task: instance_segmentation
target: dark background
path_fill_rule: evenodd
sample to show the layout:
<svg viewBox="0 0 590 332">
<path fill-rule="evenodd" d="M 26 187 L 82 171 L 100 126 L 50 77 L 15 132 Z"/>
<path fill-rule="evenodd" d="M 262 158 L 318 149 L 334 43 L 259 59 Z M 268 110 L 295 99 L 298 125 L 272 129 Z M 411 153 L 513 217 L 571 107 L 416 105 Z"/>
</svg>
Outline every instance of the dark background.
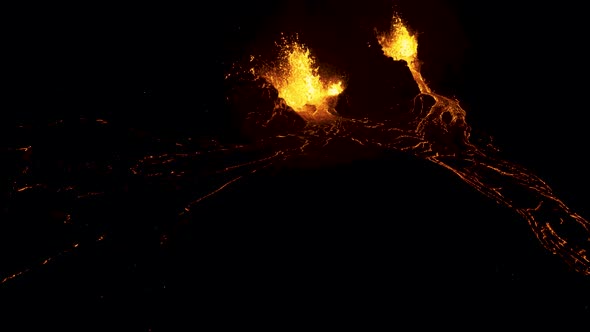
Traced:
<svg viewBox="0 0 590 332">
<path fill-rule="evenodd" d="M 110 240 L 85 247 L 23 277 L 1 285 L 7 305 L 29 316 L 28 323 L 48 314 L 47 325 L 82 330 L 125 326 L 127 330 L 183 330 L 205 326 L 306 326 L 317 318 L 326 327 L 355 325 L 366 331 L 371 323 L 393 326 L 418 316 L 416 324 L 460 326 L 473 319 L 479 324 L 496 324 L 531 311 L 538 318 L 566 314 L 573 320 L 588 317 L 590 288 L 587 278 L 577 275 L 540 246 L 524 220 L 480 195 L 446 170 L 392 151 L 342 164 L 310 168 L 288 165 L 270 174 L 257 175 L 200 206 L 188 220 L 179 221 L 176 213 L 184 196 L 144 180 L 118 175 L 110 188 L 129 187 L 85 208 L 76 205 L 83 222 L 109 232 Z M 502 2 L 479 4 L 456 1 L 368 1 L 344 4 L 328 0 L 196 5 L 153 4 L 136 6 L 81 5 L 16 8 L 7 35 L 8 103 L 3 112 L 4 146 L 15 146 L 22 140 L 40 144 L 58 159 L 69 153 L 104 153 L 110 149 L 131 160 L 149 148 L 136 142 L 138 135 L 174 140 L 186 137 L 228 137 L 231 119 L 224 109 L 224 74 L 236 63 L 253 54 L 267 55 L 280 33 L 296 33 L 322 61 L 345 73 L 355 68 L 356 49 L 364 46 L 373 26 L 387 27 L 393 7 L 418 34 L 423 76 L 435 92 L 459 98 L 477 138 L 492 137 L 502 156 L 525 166 L 548 182 L 563 201 L 584 217 L 589 217 L 585 152 L 583 78 L 587 66 L 584 59 L 581 9 L 564 2 L 521 9 Z M 3 249 L 12 257 L 43 257 L 55 251 L 33 245 L 25 246 L 32 254 L 22 254 L 17 243 L 45 239 L 43 221 L 25 213 L 10 220 L 28 225 L 4 229 L 22 231 Z M 99 118 L 108 120 L 114 132 L 97 135 L 74 129 L 56 139 L 43 125 L 59 119 Z M 33 124 L 32 137 L 22 138 L 10 134 L 15 124 Z M 165 247 L 158 246 L 163 231 L 171 238 Z M 30 202 L 35 206 L 51 206 L 51 202 Z"/>
</svg>

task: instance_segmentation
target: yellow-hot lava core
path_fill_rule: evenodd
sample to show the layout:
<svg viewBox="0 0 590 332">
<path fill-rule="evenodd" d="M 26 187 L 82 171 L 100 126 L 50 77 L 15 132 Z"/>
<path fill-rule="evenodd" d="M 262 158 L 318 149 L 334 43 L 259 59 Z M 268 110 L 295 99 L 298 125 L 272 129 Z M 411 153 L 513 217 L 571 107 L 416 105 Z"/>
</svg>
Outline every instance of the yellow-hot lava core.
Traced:
<svg viewBox="0 0 590 332">
<path fill-rule="evenodd" d="M 278 91 L 279 97 L 284 99 L 288 105 L 298 112 L 304 112 L 314 109 L 314 113 L 319 111 L 326 112 L 332 107 L 335 100 L 334 97 L 339 95 L 344 89 L 342 81 L 333 79 L 329 80 L 321 77 L 318 72 L 319 67 L 315 64 L 315 58 L 311 56 L 310 50 L 304 45 L 297 41 L 289 42 L 283 38 L 283 44 L 279 45 L 281 54 L 275 66 L 261 72 L 261 76 L 274 86 Z"/>
<path fill-rule="evenodd" d="M 428 95 L 435 101 L 421 118 L 416 128 L 416 133 L 421 135 L 425 140 L 456 142 L 445 146 L 450 147 L 455 144 L 470 152 L 456 161 L 458 155 L 454 152 L 429 150 L 434 154 L 427 159 L 450 170 L 483 194 L 513 209 L 527 220 L 541 244 L 549 251 L 559 256 L 573 269 L 586 275 L 590 275 L 590 257 L 587 249 L 590 244 L 590 223 L 580 216 L 570 211 L 566 205 L 552 194 L 552 190 L 545 182 L 516 165 L 488 156 L 469 141 L 469 127 L 466 121 L 466 113 L 459 104 L 458 100 L 443 96 L 432 91 L 425 82 L 420 72 L 420 63 L 417 56 L 417 37 L 410 33 L 400 18 L 396 14 L 393 18 L 390 31 L 376 36 L 385 55 L 397 61 L 405 60 L 422 95 Z M 537 205 L 529 203 L 520 205 L 522 191 L 512 191 L 511 183 L 524 187 L 537 201 Z M 568 232 L 577 232 L 584 234 L 568 242 L 567 236 Z M 499 179 L 503 179 L 500 185 L 493 183 Z M 433 149 L 431 143 L 428 149 Z"/>
<path fill-rule="evenodd" d="M 409 66 L 413 67 L 417 59 L 417 54 L 418 44 L 416 36 L 410 32 L 399 17 L 394 17 L 392 21 L 391 27 L 389 32 L 379 35 L 378 40 L 385 54 L 395 60 L 403 60 L 407 62 Z"/>
<path fill-rule="evenodd" d="M 410 32 L 402 20 L 397 16 L 393 16 L 392 23 L 389 31 L 378 35 L 377 38 L 385 55 L 397 61 L 404 60 L 407 64 L 419 88 L 422 93 L 430 93 L 431 91 L 424 81 L 420 73 L 420 63 L 417 55 L 418 47 L 418 43 L 416 35 Z"/>
</svg>

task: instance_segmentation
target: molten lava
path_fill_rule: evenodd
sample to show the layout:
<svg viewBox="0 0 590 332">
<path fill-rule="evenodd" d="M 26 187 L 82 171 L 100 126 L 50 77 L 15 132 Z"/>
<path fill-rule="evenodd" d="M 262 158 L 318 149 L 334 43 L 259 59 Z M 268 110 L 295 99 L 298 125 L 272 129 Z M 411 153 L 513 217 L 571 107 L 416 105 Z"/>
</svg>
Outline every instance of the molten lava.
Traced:
<svg viewBox="0 0 590 332">
<path fill-rule="evenodd" d="M 402 60 L 406 61 L 412 67 L 417 59 L 417 54 L 418 44 L 416 36 L 414 34 L 410 33 L 399 17 L 393 17 L 391 28 L 389 32 L 378 36 L 378 40 L 382 47 L 384 54 L 396 60 Z"/>
<path fill-rule="evenodd" d="M 418 43 L 416 35 L 410 32 L 399 16 L 393 16 L 392 23 L 389 31 L 378 35 L 377 39 L 385 55 L 392 58 L 397 61 L 402 60 L 406 62 L 419 88 L 422 93 L 431 93 L 430 89 L 425 83 L 420 73 L 420 64 L 417 56 L 418 48 Z"/>
<path fill-rule="evenodd" d="M 318 72 L 319 68 L 315 62 L 315 58 L 311 56 L 310 50 L 304 45 L 296 41 L 289 42 L 284 37 L 280 46 L 280 55 L 278 61 L 275 66 L 268 68 L 262 69 L 260 75 L 277 89 L 280 97 L 284 99 L 287 104 L 306 118 L 316 118 L 330 115 L 329 111 L 333 108 L 336 102 L 336 98 L 344 89 L 342 81 L 333 78 L 327 79 L 320 77 Z"/>
<path fill-rule="evenodd" d="M 418 44 L 416 36 L 409 31 L 402 20 L 398 16 L 394 16 L 390 30 L 377 36 L 378 41 L 385 55 L 390 57 L 397 61 L 405 61 L 422 95 L 431 97 L 435 103 L 426 112 L 417 125 L 416 132 L 426 139 L 430 140 L 445 141 L 454 140 L 460 142 L 463 147 L 475 148 L 469 141 L 469 135 L 470 129 L 465 119 L 466 113 L 461 107 L 458 100 L 452 99 L 433 92 L 423 78 L 420 72 L 420 63 L 417 56 Z M 448 144 L 444 144 L 448 150 L 456 150 Z"/>
<path fill-rule="evenodd" d="M 265 120 L 251 123 L 265 127 L 273 117 L 281 126 L 292 126 L 295 131 L 274 133 L 247 144 L 223 144 L 215 139 L 187 139 L 170 146 L 159 142 L 136 160 L 135 154 L 124 169 L 117 169 L 128 162 L 111 162 L 120 159 L 119 155 L 100 152 L 96 157 L 89 154 L 73 154 L 72 160 L 45 160 L 51 153 L 36 153 L 34 160 L 30 154 L 38 149 L 28 142 L 30 126 L 19 126 L 24 144 L 13 149 L 21 167 L 14 167 L 12 188 L 2 194 L 15 202 L 16 209 L 34 210 L 27 195 L 36 195 L 44 201 L 63 201 L 65 206 L 58 215 L 65 225 L 88 225 L 85 220 L 76 221 L 77 208 L 92 199 L 112 193 L 127 192 L 129 185 L 123 182 L 120 189 L 105 179 L 114 174 L 127 174 L 144 178 L 180 192 L 195 196 L 179 214 L 182 219 L 204 200 L 220 193 L 243 179 L 304 155 L 311 159 L 318 155 L 334 157 L 359 147 L 404 151 L 444 167 L 482 194 L 515 212 L 525 219 L 544 248 L 561 258 L 575 271 L 590 277 L 590 222 L 569 209 L 544 181 L 519 165 L 503 160 L 469 142 L 470 128 L 465 119 L 466 113 L 457 100 L 433 92 L 423 80 L 417 55 L 418 45 L 416 35 L 410 32 L 399 17 L 394 17 L 391 30 L 376 37 L 384 54 L 396 61 L 405 61 L 420 91 L 414 100 L 423 99 L 420 109 L 415 109 L 407 127 L 399 128 L 395 123 L 366 118 L 360 119 L 341 117 L 334 108 L 338 97 L 346 87 L 337 77 L 322 77 L 309 49 L 297 41 L 282 40 L 279 59 L 275 64 L 251 70 L 258 78 L 262 78 L 277 90 L 280 101 L 273 106 L 264 99 L 259 103 L 255 93 L 237 101 L 254 100 L 245 117 Z M 38 265 L 46 265 L 67 253 L 79 249 L 77 240 L 54 255 L 40 259 Z M 25 267 L 14 273 L 0 275 L 0 285 L 33 269 Z M 112 126 L 106 121 L 96 118 L 96 124 L 82 118 L 78 126 L 91 124 L 93 129 Z M 306 126 L 295 126 L 285 114 L 294 115 L 285 104 L 299 114 Z M 104 241 L 105 235 L 98 231 L 94 238 L 85 233 L 80 236 L 96 243 Z M 62 183 L 47 182 L 47 178 L 74 179 L 81 176 L 84 181 L 66 180 Z M 62 121 L 50 126 L 61 131 L 70 123 Z M 10 212 L 9 216 L 19 216 L 18 212 Z M 40 144 L 41 151 L 49 145 Z M 52 209 L 47 215 L 57 214 Z"/>
<path fill-rule="evenodd" d="M 422 152 L 425 158 L 451 171 L 481 193 L 501 204 L 507 206 L 526 219 L 538 240 L 548 251 L 560 257 L 573 269 L 585 275 L 590 275 L 590 257 L 587 252 L 590 247 L 590 222 L 574 212 L 554 194 L 547 183 L 520 166 L 494 157 L 485 153 L 469 141 L 470 128 L 465 119 L 466 113 L 459 104 L 458 100 L 452 99 L 433 92 L 424 81 L 420 72 L 417 54 L 417 38 L 411 34 L 398 16 L 394 16 L 390 31 L 376 36 L 385 55 L 397 61 L 405 61 L 423 96 L 429 96 L 434 100 L 434 104 L 422 114 L 415 131 L 425 142 L 426 149 Z M 567 236 L 566 234 L 578 234 L 577 238 Z"/>
</svg>

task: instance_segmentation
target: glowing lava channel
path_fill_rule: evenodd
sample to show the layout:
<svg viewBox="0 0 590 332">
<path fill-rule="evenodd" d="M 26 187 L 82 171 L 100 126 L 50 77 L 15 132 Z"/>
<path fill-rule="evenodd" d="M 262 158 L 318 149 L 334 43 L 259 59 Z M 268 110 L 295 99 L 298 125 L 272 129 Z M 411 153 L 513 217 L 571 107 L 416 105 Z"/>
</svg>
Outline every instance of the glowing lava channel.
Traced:
<svg viewBox="0 0 590 332">
<path fill-rule="evenodd" d="M 418 58 L 417 59 L 418 43 L 417 38 L 415 34 L 411 33 L 403 23 L 399 17 L 395 16 L 392 21 L 390 29 L 387 33 L 381 34 L 377 36 L 378 41 L 385 55 L 390 57 L 397 61 L 405 61 L 412 73 L 422 93 L 429 93 L 430 90 L 421 77 Z"/>
<path fill-rule="evenodd" d="M 465 112 L 456 100 L 435 93 L 427 86 L 420 73 L 420 63 L 417 56 L 418 45 L 416 36 L 409 31 L 397 14 L 393 19 L 390 31 L 376 36 L 385 55 L 397 61 L 405 60 L 420 91 L 422 96 L 430 96 L 435 102 L 428 110 L 424 110 L 415 130 L 425 144 L 420 144 L 422 151 L 416 149 L 412 151 L 433 162 L 450 170 L 481 193 L 497 202 L 510 208 L 525 219 L 544 248 L 563 259 L 572 269 L 585 275 L 590 275 L 590 222 L 569 209 L 553 192 L 547 183 L 521 166 L 513 163 L 495 158 L 485 153 L 469 142 L 470 128 L 465 120 Z"/>
<path fill-rule="evenodd" d="M 319 68 L 307 47 L 296 40 L 290 42 L 286 38 L 282 38 L 282 44 L 276 44 L 280 49 L 280 55 L 276 64 L 260 70 L 260 75 L 277 89 L 279 97 L 285 100 L 287 104 L 307 120 L 315 120 L 331 118 L 333 109 L 337 101 L 337 97 L 344 89 L 342 81 L 335 79 L 327 79 L 320 77 L 318 72 Z"/>
<path fill-rule="evenodd" d="M 435 163 L 451 171 L 482 194 L 513 210 L 525 219 L 542 245 L 549 251 L 557 255 L 576 271 L 590 276 L 590 223 L 559 200 L 546 183 L 521 166 L 494 157 L 469 142 L 469 127 L 465 120 L 465 112 L 456 100 L 434 93 L 423 80 L 417 55 L 418 45 L 416 36 L 409 31 L 398 17 L 394 17 L 390 31 L 377 37 L 385 55 L 397 61 L 406 61 L 420 92 L 418 97 L 435 101 L 417 113 L 408 130 L 385 121 L 377 122 L 367 119 L 356 119 L 339 116 L 334 108 L 339 94 L 345 89 L 341 80 L 320 77 L 317 66 L 307 47 L 296 41 L 290 43 L 284 38 L 277 66 L 268 66 L 251 71 L 275 87 L 281 99 L 308 123 L 301 132 L 274 135 L 271 139 L 264 137 L 252 143 L 223 145 L 215 140 L 187 140 L 168 146 L 167 140 L 156 144 L 144 156 L 139 158 L 127 169 L 116 169 L 121 163 L 108 163 L 120 157 L 100 154 L 87 160 L 88 154 L 81 154 L 80 160 L 74 159 L 66 166 L 53 166 L 49 160 L 31 158 L 34 148 L 26 142 L 25 147 L 16 148 L 18 159 L 25 166 L 15 170 L 13 185 L 7 195 L 11 200 L 28 199 L 26 195 L 33 192 L 51 201 L 56 197 L 71 203 L 63 212 L 65 225 L 89 225 L 86 220 L 77 220 L 75 216 L 76 206 L 112 191 L 103 180 L 114 173 L 140 176 L 168 188 L 177 188 L 194 198 L 179 212 L 180 222 L 204 200 L 216 195 L 249 176 L 271 168 L 301 155 L 316 156 L 342 153 L 342 148 L 330 150 L 333 141 L 407 152 Z M 45 183 L 48 172 L 56 172 L 55 178 L 75 179 L 83 173 L 87 183 L 90 174 L 96 174 L 95 187 L 86 184 L 66 181 L 56 186 Z M 38 266 L 49 264 L 62 256 L 79 248 L 80 241 L 75 240 L 62 251 L 39 260 Z M 33 270 L 24 266 L 18 272 L 0 275 L 0 285 Z M 105 234 L 99 232 L 82 243 L 82 247 L 103 241 Z M 106 121 L 97 119 L 94 128 L 108 127 L 110 134 L 112 129 Z M 69 122 L 59 121 L 49 125 L 61 131 Z M 28 126 L 21 126 L 22 137 L 30 139 Z M 50 153 L 39 153 L 37 158 L 47 158 Z M 121 190 L 128 191 L 127 183 L 121 183 Z M 285 116 L 280 111 L 270 116 Z"/>
<path fill-rule="evenodd" d="M 377 39 L 385 55 L 390 57 L 397 61 L 405 61 L 422 95 L 432 97 L 435 103 L 420 120 L 416 129 L 417 133 L 430 140 L 435 139 L 439 141 L 441 133 L 448 136 L 451 135 L 450 140 L 456 141 L 457 133 L 461 133 L 459 140 L 464 147 L 475 148 L 469 141 L 469 137 L 470 129 L 465 120 L 466 113 L 459 104 L 459 101 L 434 93 L 426 83 L 421 74 L 420 69 L 420 62 L 417 55 L 418 49 L 418 43 L 416 35 L 407 28 L 399 16 L 394 15 L 391 26 L 389 31 L 378 35 Z M 437 151 L 437 153 L 442 153 L 442 151 Z"/>
</svg>

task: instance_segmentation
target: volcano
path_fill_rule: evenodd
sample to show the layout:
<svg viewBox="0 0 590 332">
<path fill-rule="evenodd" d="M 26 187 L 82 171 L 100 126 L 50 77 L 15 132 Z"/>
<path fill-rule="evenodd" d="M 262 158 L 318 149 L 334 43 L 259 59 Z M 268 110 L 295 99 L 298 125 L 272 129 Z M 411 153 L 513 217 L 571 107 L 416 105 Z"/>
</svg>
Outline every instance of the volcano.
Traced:
<svg viewBox="0 0 590 332">
<path fill-rule="evenodd" d="M 356 5 L 330 1 L 283 1 L 275 3 L 219 4 L 212 13 L 172 7 L 147 7 L 95 13 L 81 9 L 80 16 L 38 20 L 25 53 L 45 50 L 39 59 L 24 58 L 16 95 L 23 101 L 4 123 L 3 160 L 7 160 L 1 228 L 2 259 L 0 295 L 7 310 L 24 313 L 32 319 L 14 321 L 21 329 L 34 325 L 70 330 L 121 328 L 142 331 L 172 331 L 211 327 L 355 326 L 362 330 L 408 323 L 422 325 L 412 317 L 437 317 L 436 326 L 467 326 L 470 317 L 479 324 L 504 324 L 525 311 L 585 320 L 590 303 L 586 194 L 564 184 L 581 165 L 553 168 L 544 163 L 551 148 L 529 147 L 518 137 L 541 129 L 516 130 L 516 124 L 544 123 L 532 93 L 512 108 L 479 75 L 494 66 L 505 82 L 502 90 L 528 92 L 501 74 L 514 74 L 514 61 L 484 57 L 481 38 L 487 37 L 470 6 L 442 0 L 413 2 L 378 1 Z M 574 124 L 562 133 L 553 125 L 553 140 L 539 138 L 537 145 L 562 142 L 567 151 L 578 151 L 570 139 Z M 411 44 L 398 54 L 384 51 L 402 26 Z M 297 68 L 280 52 L 292 44 L 286 55 L 301 52 Z M 304 87 L 307 102 L 293 97 L 292 86 Z M 513 114 L 516 107 L 529 122 Z M 494 111 L 502 121 L 480 110 Z"/>
</svg>

